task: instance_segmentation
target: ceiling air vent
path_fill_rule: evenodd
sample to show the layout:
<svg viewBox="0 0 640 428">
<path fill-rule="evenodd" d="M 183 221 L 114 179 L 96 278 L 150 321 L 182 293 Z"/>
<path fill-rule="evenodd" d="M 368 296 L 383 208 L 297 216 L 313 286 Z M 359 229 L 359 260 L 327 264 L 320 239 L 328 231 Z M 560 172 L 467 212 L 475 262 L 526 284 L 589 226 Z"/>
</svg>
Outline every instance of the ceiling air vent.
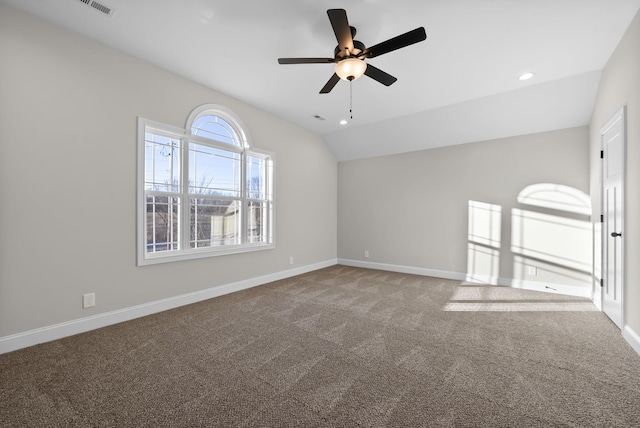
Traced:
<svg viewBox="0 0 640 428">
<path fill-rule="evenodd" d="M 115 12 L 116 11 L 112 8 L 104 4 L 97 1 L 91 0 L 78 0 L 82 3 L 108 16 L 112 16 Z"/>
</svg>

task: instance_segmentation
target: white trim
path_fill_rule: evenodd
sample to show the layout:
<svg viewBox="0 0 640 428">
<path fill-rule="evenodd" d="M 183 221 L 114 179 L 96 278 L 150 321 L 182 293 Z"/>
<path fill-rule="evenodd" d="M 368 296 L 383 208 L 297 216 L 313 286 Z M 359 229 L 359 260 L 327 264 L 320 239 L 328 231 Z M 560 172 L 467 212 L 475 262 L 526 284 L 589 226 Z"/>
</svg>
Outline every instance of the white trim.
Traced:
<svg viewBox="0 0 640 428">
<path fill-rule="evenodd" d="M 136 262 L 139 267 L 156 264 L 264 250 L 276 249 L 275 238 L 275 181 L 276 153 L 258 149 L 251 149 L 245 126 L 237 115 L 223 106 L 207 104 L 194 109 L 187 120 L 187 130 L 140 117 L 137 122 L 137 165 L 136 246 Z M 268 208 L 267 235 L 268 243 L 247 243 L 247 215 L 241 215 L 242 244 L 192 248 L 189 247 L 190 211 L 190 195 L 188 187 L 189 161 L 189 148 L 192 141 L 211 147 L 226 151 L 238 152 L 241 171 L 240 184 L 246 182 L 246 164 L 247 156 L 254 156 L 268 160 L 269 166 L 265 172 L 274 176 L 266 177 L 270 192 L 261 201 L 266 203 Z M 146 132 L 180 140 L 181 178 L 182 187 L 180 192 L 149 192 L 145 190 L 145 171 L 146 165 L 145 152 Z M 173 251 L 147 252 L 146 196 L 151 193 L 166 196 L 173 195 L 180 199 L 180 211 L 179 237 L 180 248 Z M 207 112 L 218 115 L 228 122 L 241 137 L 242 141 L 241 147 L 220 143 L 209 139 L 191 135 L 191 125 L 200 115 Z M 242 202 L 244 211 L 248 200 L 245 185 L 242 184 L 240 197 L 220 197 L 224 199 Z"/>
<path fill-rule="evenodd" d="M 636 352 L 636 353 L 640 354 L 640 336 L 636 333 L 633 330 L 629 325 L 625 325 L 622 331 L 622 334 L 624 338 L 629 344 Z"/>
<path fill-rule="evenodd" d="M 471 276 L 465 273 L 430 269 L 401 265 L 397 265 L 339 258 L 338 263 L 343 265 L 411 274 L 462 281 L 491 284 L 535 291 L 561 294 L 579 297 L 591 298 L 591 290 L 589 286 L 583 288 L 553 283 L 545 283 L 536 281 L 520 280 L 509 278 L 482 276 L 475 275 Z"/>
<path fill-rule="evenodd" d="M 397 265 L 391 264 L 370 262 L 358 260 L 346 259 L 338 258 L 338 264 L 349 266 L 381 270 L 410 274 L 435 277 L 440 278 L 463 281 L 466 280 L 466 274 L 455 272 L 445 271 L 401 265 Z"/>
<path fill-rule="evenodd" d="M 91 316 L 31 330 L 7 336 L 0 337 L 0 354 L 59 339 L 126 321 L 224 295 L 324 268 L 332 266 L 337 264 L 337 259 L 330 259 L 325 261 L 317 263 L 218 286 L 207 289 L 150 302 Z"/>
<path fill-rule="evenodd" d="M 507 287 L 537 291 L 555 294 L 560 294 L 578 297 L 583 297 L 592 301 L 592 294 L 590 286 L 583 287 L 571 286 L 565 284 L 553 283 L 549 283 L 537 281 L 512 279 L 513 278 L 498 278 L 497 284 L 501 286 L 507 286 Z"/>
<path fill-rule="evenodd" d="M 248 149 L 252 147 L 251 140 L 248 129 L 238 115 L 230 109 L 224 106 L 216 104 L 204 104 L 195 108 L 189 115 L 186 121 L 185 129 L 187 134 L 192 137 L 191 131 L 193 122 L 206 113 L 210 113 L 223 118 L 234 128 L 242 141 L 242 149 Z"/>
<path fill-rule="evenodd" d="M 216 247 L 207 247 L 196 249 L 189 249 L 178 253 L 168 252 L 148 253 L 143 262 L 138 264 L 139 267 L 156 264 L 182 261 L 217 256 L 221 256 L 244 253 L 266 250 L 270 250 L 276 248 L 275 243 L 268 244 L 256 243 L 251 244 L 243 244 L 224 246 L 224 248 Z"/>
<path fill-rule="evenodd" d="M 620 183 L 621 191 L 621 210 L 622 212 L 619 229 L 623 234 L 620 238 L 622 242 L 620 256 L 621 261 L 620 278 L 621 282 L 620 291 L 620 320 L 611 320 L 623 330 L 626 322 L 624 303 L 626 292 L 626 276 L 625 271 L 626 259 L 625 261 L 626 233 L 625 227 L 626 221 L 626 178 L 627 170 L 626 166 L 627 140 L 626 111 L 626 105 L 624 105 L 600 128 L 600 148 L 603 153 L 605 152 L 605 147 L 603 139 L 604 135 L 615 125 L 621 121 L 622 135 L 622 152 L 621 179 Z M 601 225 L 601 276 L 604 280 L 608 273 L 605 262 L 605 250 L 608 251 L 606 244 L 607 241 L 606 218 L 605 223 Z M 601 214 L 605 215 L 605 191 L 604 160 L 601 156 L 600 167 L 600 204 Z M 605 290 L 601 286 L 601 310 L 605 313 Z"/>
<path fill-rule="evenodd" d="M 317 263 L 231 283 L 151 302 L 40 328 L 8 336 L 0 337 L 0 354 L 59 339 L 141 317 L 235 292 L 328 267 L 338 264 L 342 265 L 410 274 L 462 281 L 491 283 L 487 280 L 496 282 L 496 278 L 481 278 L 477 276 L 471 278 L 465 273 L 391 264 L 339 258 L 341 259 L 331 259 Z M 581 297 L 589 297 L 590 290 L 585 290 L 558 284 L 548 284 L 532 281 L 524 281 L 502 278 L 497 278 L 497 285 L 540 291 L 561 293 Z M 640 355 L 640 337 L 627 325 L 623 332 L 624 337 Z M 546 285 L 553 286 L 556 290 L 545 289 Z"/>
<path fill-rule="evenodd" d="M 146 205 L 144 184 L 145 162 L 145 135 L 148 128 L 152 129 L 156 132 L 170 138 L 181 139 L 185 132 L 184 129 L 140 117 L 137 118 L 137 156 L 136 187 L 137 191 L 136 196 L 137 200 L 136 205 L 136 260 L 139 267 L 145 264 L 146 232 L 145 222 Z"/>
<path fill-rule="evenodd" d="M 597 290 L 593 292 L 592 292 L 590 297 L 592 301 L 598 310 L 602 312 L 603 311 L 602 304 L 601 291 Z M 599 284 L 597 287 L 600 288 Z"/>
</svg>

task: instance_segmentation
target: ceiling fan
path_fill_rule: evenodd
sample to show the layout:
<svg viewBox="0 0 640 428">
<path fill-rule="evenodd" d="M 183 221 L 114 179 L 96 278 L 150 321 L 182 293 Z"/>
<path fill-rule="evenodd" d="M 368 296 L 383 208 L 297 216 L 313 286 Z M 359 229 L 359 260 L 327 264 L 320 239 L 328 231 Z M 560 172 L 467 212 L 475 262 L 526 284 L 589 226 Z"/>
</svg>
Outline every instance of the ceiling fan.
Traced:
<svg viewBox="0 0 640 428">
<path fill-rule="evenodd" d="M 279 64 L 301 64 L 324 63 L 335 63 L 335 73 L 320 91 L 321 94 L 329 93 L 341 79 L 352 81 L 362 76 L 363 74 L 387 86 L 392 84 L 398 79 L 370 64 L 365 63 L 365 59 L 371 58 L 426 40 L 426 33 L 423 26 L 380 43 L 368 48 L 361 42 L 353 39 L 356 34 L 356 29 L 349 25 L 345 9 L 328 9 L 327 13 L 338 43 L 334 51 L 334 58 L 278 58 Z"/>
</svg>

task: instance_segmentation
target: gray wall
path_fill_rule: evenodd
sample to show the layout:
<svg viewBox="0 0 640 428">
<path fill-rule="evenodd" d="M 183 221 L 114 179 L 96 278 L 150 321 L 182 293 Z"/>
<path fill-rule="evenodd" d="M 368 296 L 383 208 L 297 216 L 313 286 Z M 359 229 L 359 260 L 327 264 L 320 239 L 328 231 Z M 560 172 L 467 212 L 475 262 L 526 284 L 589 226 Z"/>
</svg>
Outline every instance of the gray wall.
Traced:
<svg viewBox="0 0 640 428">
<path fill-rule="evenodd" d="M 598 260 L 599 241 L 584 236 L 585 215 L 550 207 L 518 202 L 518 197 L 528 185 L 549 183 L 591 194 L 595 219 L 599 213 L 599 128 L 617 109 L 626 104 L 628 117 L 626 260 L 626 324 L 640 333 L 640 286 L 640 266 L 634 262 L 640 255 L 640 231 L 634 220 L 640 213 L 640 119 L 640 17 L 636 17 L 604 70 L 590 129 L 578 128 L 337 164 L 321 138 L 248 105 L 0 4 L 0 198 L 0 337 L 243 280 L 325 262 L 336 258 L 382 265 L 405 266 L 517 285 L 521 282 L 566 285 L 569 289 L 599 291 L 592 283 L 582 241 L 594 249 L 591 260 Z M 234 111 L 248 127 L 255 147 L 277 153 L 276 250 L 143 267 L 135 265 L 136 118 L 140 116 L 181 127 L 192 108 L 205 103 L 223 104 Z M 81 310 L 81 294 L 96 292 L 97 308 Z M 536 277 L 527 274 L 527 266 L 538 268 Z M 567 247 L 565 237 L 575 239 L 576 245 Z M 290 255 L 296 257 L 294 266 L 288 265 Z M 539 237 L 550 247 L 543 249 Z"/>
<path fill-rule="evenodd" d="M 635 17 L 618 46 L 609 60 L 603 71 L 590 126 L 591 182 L 590 188 L 594 207 L 600 207 L 601 168 L 599 154 L 601 149 L 600 128 L 624 105 L 627 109 L 627 128 L 626 187 L 625 192 L 626 212 L 624 236 L 625 267 L 624 316 L 623 323 L 629 326 L 636 334 L 640 334 L 640 266 L 640 229 L 638 221 L 640 217 L 640 147 L 640 12 Z M 601 243 L 600 236 L 596 232 L 595 249 L 599 250 Z"/>
<path fill-rule="evenodd" d="M 590 215 L 566 211 L 553 203 L 553 199 L 564 200 L 567 207 L 582 197 L 588 207 L 589 174 L 588 128 L 582 127 L 570 129 L 441 148 L 404 154 L 341 162 L 338 167 L 338 257 L 345 260 L 418 268 L 453 277 L 464 277 L 510 285 L 530 285 L 557 284 L 569 286 L 577 294 L 588 295 L 590 291 L 591 251 Z M 537 192 L 537 203 L 519 203 L 518 198 L 527 186 L 553 184 L 547 192 Z M 527 275 L 527 266 L 536 267 L 537 275 Z M 364 251 L 369 251 L 369 259 L 364 259 Z"/>
<path fill-rule="evenodd" d="M 321 138 L 248 105 L 0 4 L 0 230 L 0 337 L 264 275 L 328 261 L 336 261 L 337 162 Z M 222 104 L 235 112 L 248 128 L 254 147 L 276 153 L 276 250 L 265 251 L 136 268 L 136 121 L 139 116 L 183 128 L 191 110 L 204 103 Z M 81 295 L 96 292 L 97 307 L 82 310 Z M 295 264 L 289 266 L 289 257 L 294 256 Z"/>
</svg>

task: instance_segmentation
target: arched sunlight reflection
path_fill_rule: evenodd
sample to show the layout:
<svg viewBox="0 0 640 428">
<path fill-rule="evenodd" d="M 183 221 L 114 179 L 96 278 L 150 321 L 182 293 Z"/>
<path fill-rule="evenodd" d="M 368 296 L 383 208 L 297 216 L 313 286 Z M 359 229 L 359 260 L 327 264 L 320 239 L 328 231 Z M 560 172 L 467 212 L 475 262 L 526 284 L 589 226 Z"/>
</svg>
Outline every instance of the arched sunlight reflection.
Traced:
<svg viewBox="0 0 640 428">
<path fill-rule="evenodd" d="M 567 286 L 575 294 L 588 296 L 590 292 L 593 260 L 592 244 L 593 240 L 592 225 L 590 220 L 591 204 L 589 196 L 583 192 L 570 186 L 550 183 L 540 183 L 525 187 L 517 197 L 518 203 L 530 205 L 530 209 L 512 209 L 512 225 L 511 250 L 514 255 L 513 268 L 514 285 L 518 286 L 530 280 L 546 284 L 546 288 L 554 290 L 556 284 Z"/>
<path fill-rule="evenodd" d="M 539 183 L 525 187 L 519 194 L 517 198 L 518 203 L 534 206 L 587 215 L 591 215 L 591 204 L 590 197 L 583 192 L 572 187 L 558 184 L 548 183 Z"/>
<path fill-rule="evenodd" d="M 549 183 L 538 183 L 526 187 L 518 194 L 517 202 L 527 207 L 512 208 L 510 217 L 503 218 L 503 208 L 499 205 L 472 200 L 468 200 L 468 251 L 466 280 L 470 282 L 481 282 L 490 285 L 470 287 L 466 284 L 458 288 L 444 310 L 451 311 L 587 311 L 596 310 L 595 305 L 590 301 L 591 285 L 593 227 L 590 221 L 591 208 L 589 196 L 580 190 L 565 185 Z M 513 267 L 512 272 L 503 272 L 504 278 L 500 277 L 500 258 L 508 258 Z M 509 229 L 509 224 L 502 225 L 504 221 L 511 222 L 510 245 L 502 245 L 502 227 Z M 552 298 L 545 298 L 545 294 L 529 290 L 548 291 L 569 295 L 547 294 Z M 500 284 L 511 288 L 491 287 Z"/>
</svg>

